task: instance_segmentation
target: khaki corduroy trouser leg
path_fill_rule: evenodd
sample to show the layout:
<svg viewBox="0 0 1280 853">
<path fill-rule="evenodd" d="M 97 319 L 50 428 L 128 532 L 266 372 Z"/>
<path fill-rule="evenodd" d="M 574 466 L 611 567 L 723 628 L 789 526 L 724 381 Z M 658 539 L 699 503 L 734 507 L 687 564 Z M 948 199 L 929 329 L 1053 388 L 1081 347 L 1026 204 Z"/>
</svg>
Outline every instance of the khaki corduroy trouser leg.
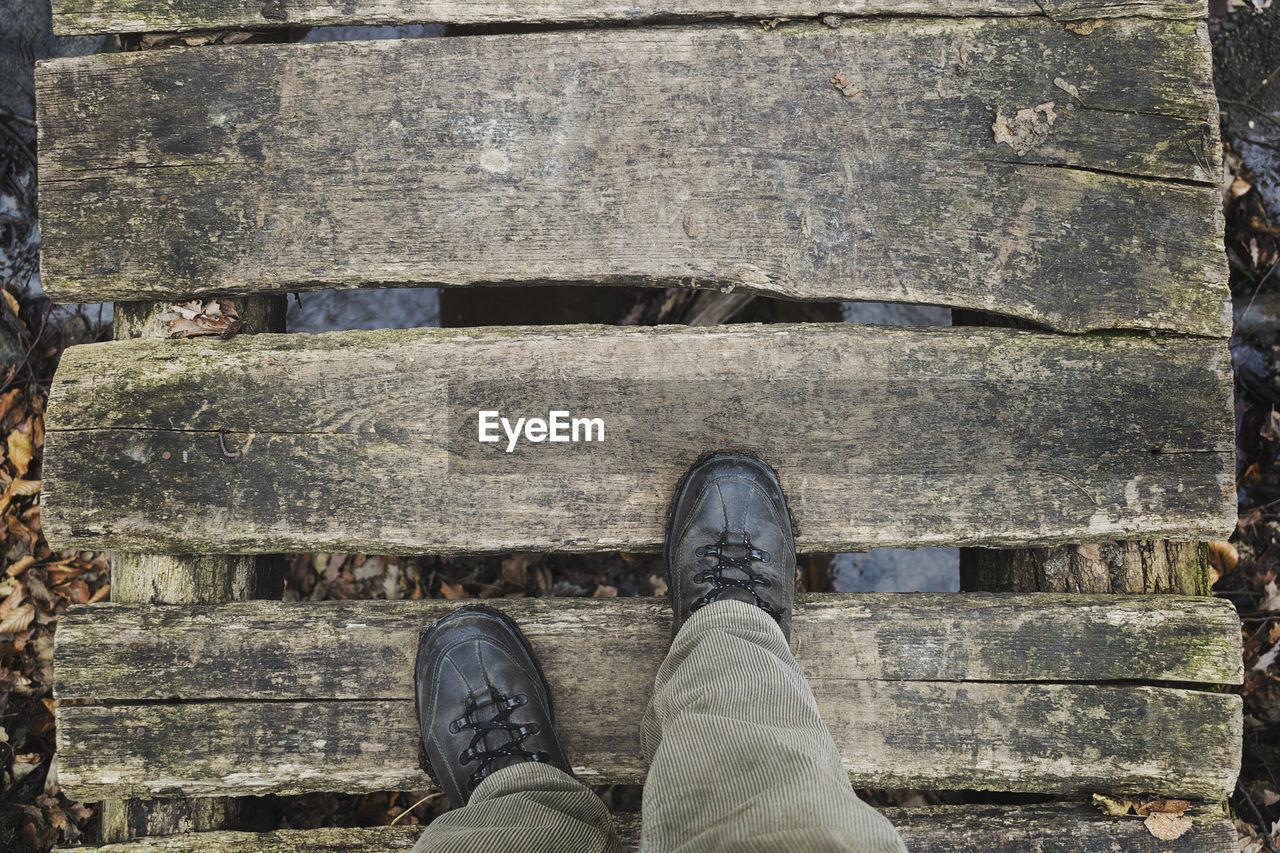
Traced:
<svg viewBox="0 0 1280 853">
<path fill-rule="evenodd" d="M 890 821 L 854 795 L 834 742 L 820 717 L 814 697 L 778 625 L 759 608 L 738 600 L 716 601 L 694 614 L 680 630 L 655 680 L 655 689 L 643 722 L 642 742 L 650 767 L 642 803 L 643 848 L 654 853 L 705 853 L 709 851 L 815 853 L 819 851 L 856 851 L 860 853 L 907 853 Z"/>
<path fill-rule="evenodd" d="M 525 762 L 496 771 L 479 785 L 465 806 L 445 813 L 429 824 L 410 853 L 600 853 L 617 853 L 620 849 L 609 811 L 599 797 L 575 778 L 548 764 Z"/>
<path fill-rule="evenodd" d="M 652 853 L 706 853 L 710 851 L 905 853 L 905 847 L 889 821 L 853 794 L 835 746 L 819 715 L 814 698 L 778 626 L 762 610 L 740 601 L 720 601 L 700 610 L 682 627 L 658 673 L 653 695 L 642 724 L 642 744 L 650 765 L 642 806 L 643 849 Z M 501 770 L 482 783 L 467 806 L 442 815 L 428 827 L 411 853 L 554 851 L 578 853 L 619 850 L 604 804 L 577 780 L 547 765 L 523 764 Z"/>
</svg>

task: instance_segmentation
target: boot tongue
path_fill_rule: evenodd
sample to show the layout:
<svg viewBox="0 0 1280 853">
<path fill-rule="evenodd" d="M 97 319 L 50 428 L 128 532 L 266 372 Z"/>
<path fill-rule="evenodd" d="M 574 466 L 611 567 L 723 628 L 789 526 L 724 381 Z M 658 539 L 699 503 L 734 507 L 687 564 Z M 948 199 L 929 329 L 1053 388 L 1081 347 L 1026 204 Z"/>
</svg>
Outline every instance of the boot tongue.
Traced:
<svg viewBox="0 0 1280 853">
<path fill-rule="evenodd" d="M 717 601 L 732 600 L 736 600 L 753 605 L 756 605 L 755 597 L 745 590 L 737 588 L 729 588 L 720 593 L 716 598 Z"/>
<path fill-rule="evenodd" d="M 739 559 L 749 556 L 750 550 L 746 533 L 742 531 L 724 530 L 721 534 L 719 549 L 721 555 L 726 558 L 733 559 Z"/>
</svg>

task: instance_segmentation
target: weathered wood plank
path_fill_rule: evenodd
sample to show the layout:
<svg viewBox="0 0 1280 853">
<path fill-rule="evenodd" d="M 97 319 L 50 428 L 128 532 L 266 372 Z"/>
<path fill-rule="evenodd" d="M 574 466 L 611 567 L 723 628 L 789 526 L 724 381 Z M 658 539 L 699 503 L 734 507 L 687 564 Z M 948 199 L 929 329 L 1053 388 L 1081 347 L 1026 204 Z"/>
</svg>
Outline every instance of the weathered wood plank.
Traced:
<svg viewBox="0 0 1280 853">
<path fill-rule="evenodd" d="M 1121 789 L 1216 796 L 1234 781 L 1241 722 L 1236 696 L 1130 686 L 993 683 L 997 679 L 1066 680 L 1088 677 L 1109 680 L 1239 680 L 1238 620 L 1224 603 L 1194 599 L 1139 600 L 1042 596 L 1037 610 L 1018 596 L 818 596 L 804 599 L 796 621 L 795 650 L 855 780 L 864 785 L 1042 790 Z M 61 783 L 78 795 L 257 794 L 273 791 L 417 789 L 429 782 L 417 767 L 411 660 L 419 632 L 456 603 L 439 602 L 299 604 L 248 602 L 210 608 L 94 607 L 71 611 L 60 626 L 57 648 Z M 519 619 L 544 667 L 556 699 L 559 727 L 572 760 L 596 782 L 635 781 L 644 774 L 632 719 L 639 719 L 669 639 L 669 612 L 663 601 L 495 601 Z M 85 702 L 167 701 L 181 704 L 88 706 Z M 78 664 L 94 648 L 94 667 Z M 593 638 L 590 655 L 582 654 L 586 634 Z"/>
<path fill-rule="evenodd" d="M 1239 684 L 1242 677 L 1239 622 L 1231 603 L 1196 597 L 956 595 L 829 595 L 800 597 L 793 642 L 811 679 L 955 681 L 1125 681 Z M 94 702 L 181 699 L 410 699 L 417 636 L 459 603 L 446 601 L 305 603 L 251 602 L 212 607 L 99 606 L 73 609 L 59 622 L 56 697 Z M 614 691 L 613 663 L 620 659 L 639 671 L 638 690 L 654 674 L 670 643 L 670 607 L 664 599 L 549 599 L 496 602 L 519 623 L 552 673 L 578 672 L 566 689 Z M 583 661 L 579 641 L 591 636 L 591 659 Z"/>
<path fill-rule="evenodd" d="M 1172 842 L 1155 839 L 1137 818 L 1111 819 L 1086 806 L 1050 804 L 1024 807 L 969 806 L 882 810 L 894 823 L 909 849 L 918 853 L 1184 853 L 1229 853 L 1236 850 L 1234 830 L 1229 820 L 1217 811 L 1193 810 L 1193 826 L 1186 834 Z M 286 830 L 268 833 L 208 833 L 149 839 L 101 848 L 100 853 L 223 853 L 229 849 L 244 853 L 347 853 L 356 849 L 368 853 L 404 853 L 422 832 L 422 827 L 330 828 L 311 830 Z M 624 850 L 633 851 L 639 848 L 640 823 L 638 814 L 615 814 L 615 825 Z"/>
<path fill-rule="evenodd" d="M 129 553 L 115 553 L 112 558 L 111 596 L 112 602 L 187 604 L 209 604 L 258 597 L 279 599 L 283 586 L 280 561 L 272 556 L 164 555 Z M 126 841 L 138 835 L 160 835 L 238 827 L 243 805 L 239 800 L 216 799 L 147 801 L 108 799 L 99 804 L 101 839 L 106 842 Z M 167 338 L 167 323 L 161 318 L 168 312 L 168 303 L 120 303 L 114 306 L 113 336 L 117 340 Z M 285 296 L 267 296 L 238 300 L 238 309 L 244 322 L 243 333 L 285 331 Z"/>
<path fill-rule="evenodd" d="M 1007 313 L 1059 329 L 1149 328 L 1226 337 L 1231 330 L 1217 188 L 1220 156 L 1207 31 L 1196 22 L 1117 18 L 1085 37 L 1045 18 L 888 19 L 824 26 L 611 29 L 391 42 L 245 46 L 58 59 L 39 69 L 43 283 L 57 300 L 166 298 L 171 295 L 423 283 L 457 286 L 488 282 L 663 283 L 750 290 L 804 299 L 860 299 L 935 303 Z M 1035 147 L 996 142 L 993 121 L 1052 101 L 1055 121 Z"/>
<path fill-rule="evenodd" d="M 1186 338 L 1164 341 L 1129 335 L 1070 337 L 997 329 L 890 329 L 834 323 L 704 329 L 576 327 L 381 331 L 239 338 L 227 342 L 143 341 L 74 347 L 63 356 L 49 406 L 42 521 L 53 546 L 183 553 L 267 553 L 320 550 L 402 553 L 532 550 L 655 549 L 662 543 L 666 506 L 680 476 L 701 454 L 727 446 L 758 452 L 778 469 L 792 509 L 801 550 L 825 551 L 921 544 L 1052 544 L 1135 537 L 1222 538 L 1234 525 L 1231 370 L 1225 341 Z M 513 420 L 560 410 L 606 421 L 605 442 L 479 444 L 479 410 L 498 410 Z"/>
<path fill-rule="evenodd" d="M 957 682 L 872 681 L 814 677 L 810 684 L 855 786 L 1048 792 L 1152 792 L 1223 800 L 1233 789 L 1239 768 L 1242 727 L 1241 699 L 1235 695 L 1159 687 Z M 59 782 L 70 797 L 90 801 L 104 796 L 247 795 L 333 791 L 424 790 L 433 784 L 418 764 L 419 738 L 413 700 L 336 700 L 288 702 L 230 702 L 93 706 L 59 706 Z M 615 660 L 610 693 L 556 690 L 557 728 L 576 773 L 595 784 L 636 783 L 645 773 L 638 735 L 646 694 L 636 686 L 654 673 L 627 672 L 627 662 Z"/>
<path fill-rule="evenodd" d="M 533 24 L 625 21 L 630 23 L 659 20 L 799 17 L 824 15 L 1047 16 L 1059 21 L 1134 16 L 1202 19 L 1207 12 L 1204 0 L 1130 0 L 1124 3 L 1101 0 L 907 0 L 742 0 L 731 4 L 714 0 L 677 0 L 649 5 L 603 0 L 585 3 L 580 0 L 503 0 L 347 0 L 292 0 L 269 9 L 232 0 L 54 0 L 53 29 L 61 35 L 115 32 L 180 31 L 192 29 L 261 28 L 308 25 L 366 24 L 379 25 L 430 22 L 460 24 L 523 23 Z"/>
</svg>

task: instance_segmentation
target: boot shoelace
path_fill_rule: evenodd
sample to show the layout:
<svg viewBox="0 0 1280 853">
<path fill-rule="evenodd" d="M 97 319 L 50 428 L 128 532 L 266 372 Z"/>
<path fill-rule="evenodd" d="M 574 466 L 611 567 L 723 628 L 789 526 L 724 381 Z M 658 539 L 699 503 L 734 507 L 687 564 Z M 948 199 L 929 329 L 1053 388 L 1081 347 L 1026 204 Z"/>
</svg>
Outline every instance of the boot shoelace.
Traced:
<svg viewBox="0 0 1280 853">
<path fill-rule="evenodd" d="M 551 755 L 542 751 L 529 751 L 519 748 L 524 740 L 539 733 L 540 728 L 536 723 L 522 724 L 509 720 L 511 712 L 528 703 L 528 698 L 524 693 L 508 697 L 494 690 L 490 701 L 478 702 L 473 698 L 469 701 L 463 716 L 449 724 L 449 732 L 456 734 L 467 729 L 474 729 L 475 733 L 468 748 L 461 753 L 459 760 L 465 765 L 477 760 L 479 766 L 467 782 L 470 793 L 490 774 L 493 763 L 506 758 L 518 758 L 529 761 L 546 763 L 551 761 Z M 493 750 L 483 750 L 477 748 L 488 734 L 497 731 L 505 732 L 510 739 Z M 494 713 L 490 719 L 477 719 L 477 714 L 483 706 L 492 706 Z"/>
<path fill-rule="evenodd" d="M 717 544 L 698 547 L 695 551 L 696 557 L 715 557 L 717 561 L 713 567 L 698 572 L 694 577 L 695 583 L 711 583 L 712 589 L 695 601 L 690 608 L 691 613 L 717 600 L 729 590 L 740 589 L 753 595 L 754 604 L 776 620 L 781 620 L 783 613 L 770 605 L 758 594 L 757 587 L 772 587 L 772 581 L 752 569 L 752 562 L 769 563 L 772 559 L 769 552 L 753 547 L 747 538 L 740 547 L 745 548 L 745 554 L 737 558 L 724 553 L 728 546 L 727 533 L 722 533 Z M 730 570 L 736 570 L 745 577 L 733 577 L 725 574 Z"/>
</svg>

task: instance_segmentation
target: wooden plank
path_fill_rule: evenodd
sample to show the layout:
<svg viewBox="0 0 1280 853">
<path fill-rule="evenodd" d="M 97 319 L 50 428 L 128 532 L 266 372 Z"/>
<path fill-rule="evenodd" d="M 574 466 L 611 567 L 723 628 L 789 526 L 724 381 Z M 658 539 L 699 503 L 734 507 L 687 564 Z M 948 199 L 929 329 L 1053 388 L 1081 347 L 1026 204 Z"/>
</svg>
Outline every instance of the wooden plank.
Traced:
<svg viewBox="0 0 1280 853">
<path fill-rule="evenodd" d="M 1200 598 L 920 594 L 802 596 L 797 606 L 793 640 L 810 679 L 956 681 L 1124 681 L 1238 684 L 1242 679 L 1239 620 L 1229 602 Z M 248 602 L 214 607 L 99 606 L 73 609 L 59 622 L 56 697 L 94 702 L 232 699 L 409 699 L 418 636 L 459 603 L 444 601 L 358 601 L 325 603 Z M 634 686 L 640 696 L 668 650 L 671 606 L 663 599 L 545 599 L 496 602 L 521 625 L 548 669 L 564 690 L 615 691 L 614 661 L 625 660 L 638 672 Z M 590 636 L 592 653 L 585 661 L 578 645 Z M 588 708 L 603 700 L 585 699 L 571 703 Z"/>
<path fill-rule="evenodd" d="M 536 550 L 656 549 L 662 541 L 667 504 L 684 469 L 709 450 L 732 446 L 759 453 L 778 469 L 805 552 L 926 544 L 1053 544 L 1142 537 L 1221 539 L 1235 525 L 1234 460 L 1230 358 L 1224 341 L 1109 335 L 1076 338 L 1000 329 L 900 329 L 831 324 L 743 325 L 710 329 L 577 327 L 383 331 L 238 338 L 230 341 L 143 341 L 74 347 L 64 355 L 50 396 L 42 521 L 52 547 L 184 553 L 271 553 L 306 550 L 400 553 Z M 606 442 L 480 444 L 478 411 L 497 409 L 513 420 L 560 410 L 606 420 Z"/>
<path fill-rule="evenodd" d="M 1022 807 L 961 806 L 882 810 L 894 823 L 909 849 L 918 853 L 1124 853 L 1231 853 L 1237 849 L 1232 824 L 1219 810 L 1194 809 L 1192 828 L 1175 842 L 1156 840 L 1137 818 L 1111 819 L 1084 805 L 1048 804 Z M 208 833 L 140 840 L 131 844 L 105 846 L 99 853 L 221 853 L 229 849 L 245 853 L 346 853 L 355 849 L 369 853 L 404 853 L 422 832 L 422 827 L 395 827 L 286 830 L 268 833 Z M 615 814 L 615 825 L 624 851 L 639 850 L 640 822 L 638 814 Z"/>
<path fill-rule="evenodd" d="M 259 29 L 284 26 L 362 24 L 383 25 L 429 22 L 460 24 L 526 23 L 543 24 L 625 21 L 630 23 L 679 19 L 790 18 L 825 15 L 1046 16 L 1063 22 L 1130 16 L 1203 19 L 1207 10 L 1203 0 L 1133 0 L 1124 3 L 1099 0 L 913 0 L 742 0 L 731 4 L 714 0 L 669 0 L 660 5 L 601 0 L 583 4 L 580 0 L 520 0 L 350 0 L 341 4 L 330 0 L 295 0 L 268 8 L 230 0 L 54 0 L 53 28 L 58 35 L 235 28 Z"/>
<path fill-rule="evenodd" d="M 1229 605 L 1196 599 L 1130 600 L 1043 595 L 1039 611 L 1013 596 L 820 596 L 804 599 L 796 622 L 795 651 L 855 781 L 862 785 L 1043 791 L 1144 790 L 1214 797 L 1228 791 L 1237 771 L 1242 712 L 1238 696 L 1139 686 L 996 683 L 993 679 L 1064 680 L 1083 677 L 1092 662 L 1098 680 L 1203 678 L 1239 682 L 1238 623 Z M 207 608 L 92 607 L 71 611 L 60 626 L 57 654 L 60 782 L 77 797 L 238 794 L 324 790 L 418 790 L 431 783 L 418 767 L 410 662 L 420 630 L 455 604 L 439 602 L 354 602 L 298 605 L 250 602 Z M 601 783 L 638 781 L 644 774 L 636 726 L 668 643 L 669 619 L 664 601 L 497 601 L 521 621 L 552 685 L 562 739 L 581 775 Z M 95 648 L 94 668 L 78 664 L 85 648 Z M 592 636 L 591 654 L 583 655 L 583 636 Z"/>
<path fill-rule="evenodd" d="M 1223 800 L 1233 790 L 1239 767 L 1243 723 L 1240 696 L 1163 687 L 957 682 L 897 682 L 815 677 L 810 684 L 855 787 L 903 787 L 1061 793 L 1085 791 L 1140 792 Z M 104 796 L 241 795 L 335 791 L 425 790 L 433 785 L 418 763 L 419 737 L 413 700 L 334 700 L 287 702 L 208 702 L 104 706 L 63 705 L 58 708 L 60 785 L 74 798 L 91 802 Z M 576 773 L 593 784 L 639 783 L 645 772 L 637 731 L 645 704 L 640 675 L 615 659 L 614 693 L 589 695 L 598 704 L 586 709 L 576 703 L 589 694 L 557 692 L 557 728 Z"/>
<path fill-rule="evenodd" d="M 1217 182 L 1220 155 L 1207 33 L 1197 22 L 1118 18 L 1085 37 L 1045 18 L 923 19 L 877 18 L 842 26 L 618 28 L 485 37 L 301 45 L 257 45 L 56 59 L 38 69 L 44 287 L 58 300 L 165 298 L 182 294 L 428 283 L 454 287 L 485 282 L 654 283 L 742 289 L 797 298 L 927 302 L 1006 313 L 1058 329 L 1147 328 L 1226 337 L 1231 332 Z M 1037 146 L 997 142 L 992 122 L 1052 101 L 1055 120 Z"/>
<path fill-rule="evenodd" d="M 209 604 L 260 597 L 279 599 L 283 590 L 282 564 L 274 556 L 163 555 L 116 552 L 112 557 L 111 598 L 113 602 L 188 604 Z M 243 802 L 219 798 L 198 800 L 105 800 L 99 804 L 100 836 L 104 842 L 126 841 L 137 835 L 159 835 L 240 827 Z M 168 303 L 118 303 L 114 306 L 113 337 L 117 340 L 167 338 L 169 325 L 161 318 L 168 313 Z M 244 333 L 285 331 L 285 296 L 268 296 L 237 300 Z"/>
</svg>

